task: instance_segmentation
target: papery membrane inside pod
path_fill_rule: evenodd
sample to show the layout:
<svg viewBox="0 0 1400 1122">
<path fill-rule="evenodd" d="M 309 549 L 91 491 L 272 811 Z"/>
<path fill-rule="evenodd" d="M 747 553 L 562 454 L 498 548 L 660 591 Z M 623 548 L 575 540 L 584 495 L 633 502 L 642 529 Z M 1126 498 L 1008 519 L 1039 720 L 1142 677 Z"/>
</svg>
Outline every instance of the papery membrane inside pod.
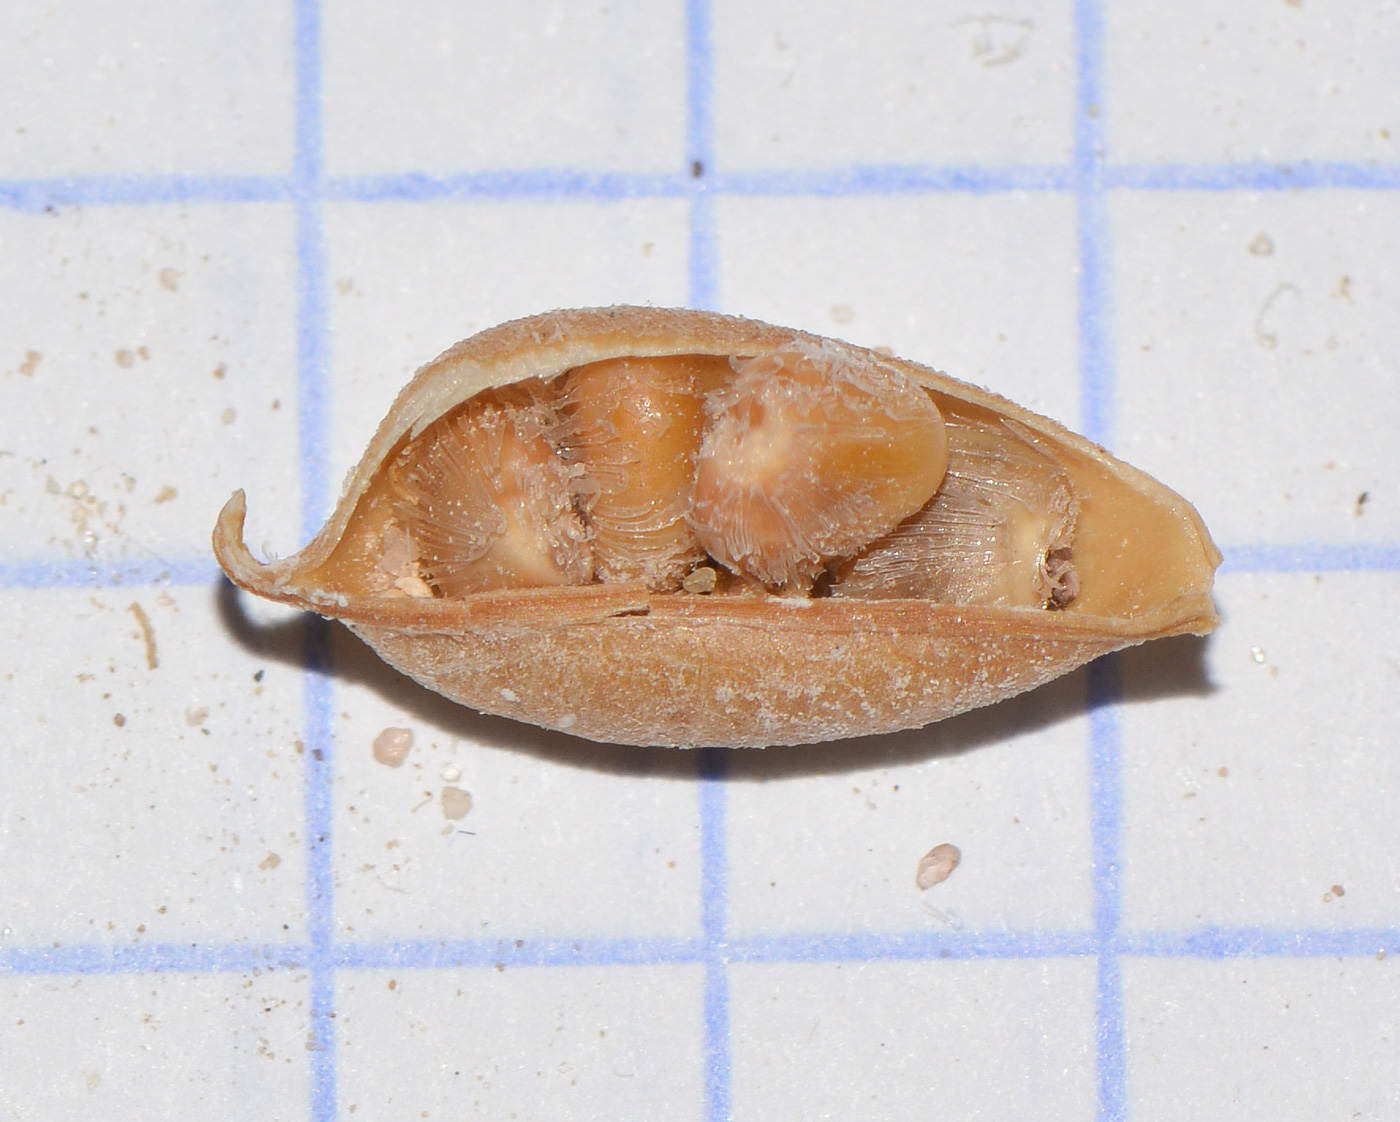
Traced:
<svg viewBox="0 0 1400 1122">
<path fill-rule="evenodd" d="M 798 332 L 706 313 L 621 308 L 552 313 L 476 335 L 420 370 L 385 419 L 327 526 L 296 558 L 261 565 L 242 546 L 242 495 L 229 502 L 215 532 L 215 553 L 241 587 L 343 620 L 398 668 L 464 704 L 593 738 L 633 743 L 758 745 L 819 740 L 915 726 L 1028 689 L 1109 650 L 1161 635 L 1207 631 L 1216 623 L 1209 590 L 1219 556 L 1193 508 L 1170 490 L 1051 421 L 921 366 Z"/>
</svg>

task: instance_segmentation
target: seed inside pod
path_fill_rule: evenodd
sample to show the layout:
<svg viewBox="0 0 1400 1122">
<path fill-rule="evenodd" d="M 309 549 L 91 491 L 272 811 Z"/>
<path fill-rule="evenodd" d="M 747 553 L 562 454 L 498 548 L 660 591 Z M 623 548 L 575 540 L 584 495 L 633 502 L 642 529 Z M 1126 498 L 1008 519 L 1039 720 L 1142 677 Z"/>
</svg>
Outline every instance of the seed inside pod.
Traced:
<svg viewBox="0 0 1400 1122">
<path fill-rule="evenodd" d="M 536 384 L 508 387 L 481 393 L 433 424 L 401 450 L 389 473 L 394 512 L 407 537 L 407 546 L 423 582 L 441 596 L 456 597 L 493 589 L 582 583 L 590 579 L 592 564 L 584 527 L 573 508 L 568 467 L 548 440 L 559 420 Z"/>
<path fill-rule="evenodd" d="M 945 413 L 949 447 L 948 475 L 935 498 L 888 535 L 872 543 L 840 568 L 830 586 L 833 596 L 863 599 L 918 598 L 956 604 L 1065 608 L 1077 597 L 1079 580 L 1071 549 L 1078 508 L 1067 470 L 1021 426 L 989 415 L 956 410 Z"/>
<path fill-rule="evenodd" d="M 655 589 L 675 589 L 695 563 L 705 558 L 704 550 L 686 518 L 691 505 L 695 455 L 700 445 L 705 392 L 722 384 L 731 372 L 726 357 L 677 356 L 657 358 L 621 358 L 577 367 L 566 376 L 561 395 L 561 452 L 578 470 L 572 480 L 591 531 L 595 574 L 601 580 L 644 580 Z"/>
<path fill-rule="evenodd" d="M 697 462 L 692 524 L 709 554 L 731 569 L 772 585 L 809 586 L 828 561 L 852 554 L 925 505 L 937 489 L 949 462 L 947 440 L 940 414 L 927 393 L 896 370 L 871 363 L 858 368 L 836 352 L 803 342 L 736 364 L 736 379 L 707 402 L 707 426 Z"/>
</svg>

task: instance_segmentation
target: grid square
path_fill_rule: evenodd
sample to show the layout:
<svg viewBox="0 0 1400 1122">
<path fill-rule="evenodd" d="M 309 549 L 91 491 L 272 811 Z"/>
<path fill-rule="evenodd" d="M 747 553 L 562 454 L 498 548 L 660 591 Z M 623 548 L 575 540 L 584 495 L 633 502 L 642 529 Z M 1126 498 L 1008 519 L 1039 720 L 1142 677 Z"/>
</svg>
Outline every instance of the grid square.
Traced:
<svg viewBox="0 0 1400 1122">
<path fill-rule="evenodd" d="M 633 303 L 679 306 L 687 294 L 688 207 L 671 200 L 631 200 L 617 203 L 534 203 L 530 202 L 337 205 L 328 208 L 326 225 L 332 283 L 332 357 L 335 381 L 332 451 L 333 479 L 352 468 L 394 398 L 416 368 L 463 338 L 507 320 L 556 308 Z"/>
<path fill-rule="evenodd" d="M 1272 0 L 1246 0 L 1226 7 L 1204 0 L 1166 5 L 1147 0 L 1126 0 L 1104 5 L 1106 73 L 1105 94 L 1109 152 L 1117 162 L 1181 161 L 1187 163 L 1318 160 L 1394 161 L 1400 153 L 1400 72 L 1394 61 L 1400 51 L 1400 13 L 1392 4 L 1368 3 L 1324 6 Z"/>
<path fill-rule="evenodd" d="M 1400 1032 L 1400 980 L 1394 960 L 1364 959 L 1189 961 L 1124 960 L 1123 987 L 1129 1054 L 1128 1085 L 1135 1116 L 1158 1119 L 1310 1120 L 1324 1118 L 1394 1118 L 1400 1106 L 1400 1065 L 1396 1055 Z"/>
<path fill-rule="evenodd" d="M 1123 710 L 1125 835 L 1124 926 L 1141 929 L 1241 924 L 1331 928 L 1400 925 L 1400 829 L 1393 810 L 1400 787 L 1400 763 L 1394 751 L 1395 730 L 1400 723 L 1400 640 L 1393 623 L 1400 608 L 1400 584 L 1393 574 L 1226 576 L 1218 585 L 1225 621 L 1206 647 L 1207 674 L 1214 690 L 1207 696 L 1164 697 Z M 1150 690 L 1154 684 L 1151 663 L 1125 659 L 1125 691 Z"/>
<path fill-rule="evenodd" d="M 99 5 L 7 0 L 5 36 L 0 37 L 0 105 L 5 105 L 7 127 L 0 131 L 0 177 L 160 173 L 176 175 L 287 174 L 291 171 L 295 100 L 292 6 L 280 0 L 248 0 L 234 5 L 196 3 L 189 0 L 109 0 Z"/>
<path fill-rule="evenodd" d="M 292 536 L 298 524 L 294 277 L 283 264 L 293 239 L 290 209 L 279 207 L 64 209 L 53 214 L 0 213 L 0 285 L 7 291 L 0 378 L 7 407 L 0 415 L 0 501 L 0 556 L 7 560 L 74 559 L 110 560 L 207 557 L 214 516 L 236 486 L 258 492 L 249 529 L 254 544 L 270 525 Z"/>
<path fill-rule="evenodd" d="M 1078 408 L 1076 321 L 1076 221 L 1073 200 L 1053 195 L 975 195 L 957 193 L 912 197 L 722 199 L 717 206 L 723 269 L 722 306 L 727 310 L 828 335 L 837 334 L 866 346 L 883 346 L 963 380 L 987 386 L 1028 407 L 1074 425 Z"/>
<path fill-rule="evenodd" d="M 7 978 L 0 990 L 6 1016 L 0 1024 L 0 1049 L 5 1077 L 0 1083 L 0 1107 L 8 1117 L 63 1122 L 68 1120 L 157 1118 L 215 1122 L 237 1117 L 293 1122 L 305 1117 L 308 1093 L 305 1048 L 308 996 L 305 973 L 267 969 L 244 975 L 162 975 Z"/>
<path fill-rule="evenodd" d="M 340 931 L 351 940 L 482 937 L 691 936 L 700 934 L 698 801 L 693 754 L 607 747 L 472 712 L 430 693 L 385 666 L 361 643 L 346 636 L 335 650 L 341 686 L 336 697 L 336 907 Z M 373 760 L 372 743 L 384 728 L 410 728 L 416 741 L 406 761 L 397 771 Z M 471 808 L 464 818 L 447 819 L 443 791 L 450 786 L 471 794 Z"/>
<path fill-rule="evenodd" d="M 417 0 L 388 6 L 342 3 L 327 3 L 324 18 L 325 131 L 328 168 L 334 174 L 452 173 L 487 168 L 564 167 L 677 172 L 683 165 L 686 121 L 683 6 L 680 0 L 616 0 L 605 5 L 563 5 L 544 0 L 492 0 L 465 5 L 447 0 Z"/>
<path fill-rule="evenodd" d="M 1074 91 L 1073 5 L 1063 0 L 1046 3 L 1016 0 L 998 6 L 994 15 L 898 0 L 870 0 L 857 6 L 834 0 L 780 0 L 762 4 L 717 0 L 714 6 L 716 146 L 723 169 L 821 167 L 851 164 L 1060 163 L 1068 160 L 1073 149 L 1072 114 Z"/>
<path fill-rule="evenodd" d="M 508 968 L 504 970 L 360 971 L 340 975 L 337 1002 L 339 1093 L 344 1113 L 377 1119 L 464 1118 L 513 1118 L 523 1122 L 608 1118 L 698 1119 L 704 1117 L 700 1038 L 703 972 L 695 967 L 635 967 L 624 970 L 585 968 Z"/>
<path fill-rule="evenodd" d="M 923 729 L 868 741 L 743 754 L 729 765 L 728 838 L 731 929 L 734 933 L 920 931 L 1088 928 L 1091 908 L 1086 764 L 1087 722 L 1082 715 L 1085 679 L 1077 673 L 1019 698 Z M 918 862 L 933 846 L 947 841 L 960 847 L 963 862 L 946 882 L 922 894 L 914 884 Z"/>
<path fill-rule="evenodd" d="M 1120 381 L 1118 450 L 1125 458 L 1169 483 L 1195 502 L 1222 543 L 1393 541 L 1400 533 L 1400 500 L 1390 482 L 1400 470 L 1400 364 L 1400 324 L 1391 312 L 1400 298 L 1400 198 L 1374 193 L 1318 191 L 1290 195 L 1125 193 L 1112 198 Z"/>
<path fill-rule="evenodd" d="M 749 1118 L 846 1118 L 903 1120 L 922 1117 L 1091 1119 L 1095 1113 L 1093 1022 L 1094 966 L 1090 961 L 1062 960 L 1029 962 L 843 963 L 812 965 L 745 965 L 731 968 L 735 1117 Z"/>
<path fill-rule="evenodd" d="M 195 941 L 291 941 L 304 936 L 302 773 L 299 757 L 300 673 L 222 635 L 209 588 L 72 590 L 32 590 L 0 596 L 7 643 L 0 689 L 9 730 L 0 748 L 0 832 L 0 884 L 4 884 L 4 927 L 15 945 L 94 943 L 141 945 Z"/>
</svg>

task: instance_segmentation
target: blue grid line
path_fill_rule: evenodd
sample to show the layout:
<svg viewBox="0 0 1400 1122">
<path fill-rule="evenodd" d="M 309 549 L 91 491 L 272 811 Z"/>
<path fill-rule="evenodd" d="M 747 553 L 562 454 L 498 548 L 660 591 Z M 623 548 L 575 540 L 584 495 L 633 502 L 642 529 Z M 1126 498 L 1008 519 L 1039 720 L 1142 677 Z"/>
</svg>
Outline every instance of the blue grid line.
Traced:
<svg viewBox="0 0 1400 1122">
<path fill-rule="evenodd" d="M 707 196 L 791 197 L 840 197 L 951 193 L 989 195 L 1017 192 L 1076 192 L 1080 168 L 1073 165 L 1019 165 L 856 164 L 826 168 L 725 171 L 712 167 L 702 154 L 688 157 L 702 162 L 702 188 L 693 173 L 613 172 L 565 167 L 490 170 L 447 175 L 422 173 L 322 176 L 316 186 L 317 198 L 334 202 L 426 202 L 444 200 L 514 200 L 523 198 L 615 202 L 638 198 L 693 198 L 702 191 Z M 285 202 L 304 197 L 308 183 L 297 176 L 182 176 L 133 174 L 0 180 L 0 206 L 24 213 L 42 213 L 46 208 L 75 205 L 138 205 Z M 1099 165 L 1103 191 L 1304 191 L 1326 189 L 1389 191 L 1400 189 L 1400 163 L 1340 162 L 1295 164 Z"/>
<path fill-rule="evenodd" d="M 158 559 L 105 561 L 64 559 L 0 561 L 0 589 L 34 590 L 55 589 L 89 589 L 116 586 L 142 587 L 163 586 L 213 586 L 225 578 L 211 558 L 184 558 L 172 562 Z"/>
<path fill-rule="evenodd" d="M 732 1117 L 732 1069 L 729 977 L 726 950 L 728 915 L 727 807 L 726 788 L 727 758 L 723 749 L 704 748 L 697 755 L 701 873 L 701 919 L 704 949 L 703 1044 L 704 1109 L 707 1122 L 723 1122 Z M 717 305 L 719 268 L 716 209 L 708 183 L 715 170 L 714 117 L 714 53 L 711 0 L 685 0 L 687 116 L 686 147 L 691 183 L 688 296 L 691 308 L 712 309 Z"/>
<path fill-rule="evenodd" d="M 1098 0 L 1075 0 L 1076 99 L 1075 142 L 1079 256 L 1078 323 L 1081 424 L 1086 437 L 1111 448 L 1115 429 L 1116 373 L 1113 362 L 1113 307 L 1110 224 L 1101 167 L 1107 149 L 1103 121 L 1104 14 Z M 1127 1118 L 1126 1048 L 1121 971 L 1116 945 L 1121 912 L 1122 742 L 1115 706 L 1122 696 L 1121 666 L 1112 654 L 1089 665 L 1086 682 L 1090 719 L 1088 751 L 1094 935 L 1098 951 L 1095 999 L 1095 1071 L 1099 1122 L 1120 1122 Z"/>
<path fill-rule="evenodd" d="M 1202 164 L 1108 165 L 1105 172 L 1106 185 L 1116 189 L 1163 191 L 1263 191 L 1328 189 L 1389 190 L 1400 188 L 1400 164 L 1362 161 L 1305 161 L 1292 164 Z"/>
<path fill-rule="evenodd" d="M 311 539 L 327 514 L 328 483 L 329 389 L 327 383 L 329 318 L 326 251 L 322 213 L 323 140 L 321 66 L 321 10 L 318 0 L 294 0 L 296 85 L 295 122 L 295 174 L 297 293 L 297 378 L 302 540 Z M 304 802 L 306 845 L 306 897 L 311 995 L 308 1032 L 310 1117 L 316 1122 L 332 1122 L 338 1115 L 335 1022 L 333 791 L 333 669 L 329 626 L 323 620 L 308 616 L 304 625 Z"/>
<path fill-rule="evenodd" d="M 23 976 L 246 973 L 254 969 L 415 970 L 702 966 L 715 959 L 716 943 L 707 937 L 654 937 L 439 939 L 335 943 L 322 950 L 303 942 L 248 944 L 221 942 L 126 944 L 83 943 L 53 947 L 11 947 L 0 950 L 0 975 Z M 972 932 L 919 930 L 876 933 L 814 932 L 805 934 L 729 936 L 719 948 L 724 964 L 802 965 L 872 962 L 1007 961 L 1091 958 L 1102 954 L 1103 942 L 1094 931 L 1030 929 Z M 1211 925 L 1193 929 L 1118 932 L 1110 948 L 1118 957 L 1177 958 L 1216 962 L 1239 958 L 1365 958 L 1400 953 L 1400 927 L 1310 928 Z"/>
</svg>

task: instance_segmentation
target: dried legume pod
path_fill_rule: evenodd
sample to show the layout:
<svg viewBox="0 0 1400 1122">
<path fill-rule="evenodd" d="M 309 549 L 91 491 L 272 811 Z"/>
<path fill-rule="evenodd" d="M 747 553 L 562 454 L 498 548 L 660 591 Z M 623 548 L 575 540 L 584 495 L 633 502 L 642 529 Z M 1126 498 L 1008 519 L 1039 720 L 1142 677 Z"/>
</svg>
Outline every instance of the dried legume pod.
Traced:
<svg viewBox="0 0 1400 1122">
<path fill-rule="evenodd" d="M 634 744 L 759 746 L 820 741 L 920 726 L 1033 688 L 1109 651 L 1166 635 L 1209 632 L 1217 622 L 1209 591 L 1220 556 L 1190 503 L 1057 423 L 932 370 L 855 346 L 761 323 L 703 312 L 621 307 L 548 313 L 488 330 L 457 345 L 417 372 L 380 426 L 328 523 L 296 557 L 261 564 L 243 545 L 244 495 L 238 491 L 221 512 L 212 543 L 222 567 L 240 588 L 342 621 L 391 664 L 429 688 L 471 707 L 602 741 Z"/>
</svg>

